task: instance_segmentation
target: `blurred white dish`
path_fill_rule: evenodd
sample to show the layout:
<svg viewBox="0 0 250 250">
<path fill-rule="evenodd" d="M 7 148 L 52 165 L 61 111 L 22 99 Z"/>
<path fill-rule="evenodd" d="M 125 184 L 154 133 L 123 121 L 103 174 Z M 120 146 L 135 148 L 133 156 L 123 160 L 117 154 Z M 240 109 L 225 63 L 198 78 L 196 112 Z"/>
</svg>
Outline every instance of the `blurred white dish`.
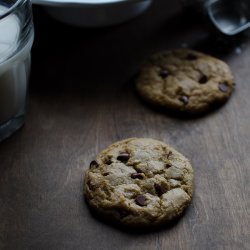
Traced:
<svg viewBox="0 0 250 250">
<path fill-rule="evenodd" d="M 65 23 L 78 26 L 87 27 L 99 27 L 112 25 L 124 22 L 138 15 L 144 11 L 149 7 L 153 0 L 32 0 L 32 3 L 41 5 L 45 6 L 48 13 L 56 19 Z"/>
</svg>

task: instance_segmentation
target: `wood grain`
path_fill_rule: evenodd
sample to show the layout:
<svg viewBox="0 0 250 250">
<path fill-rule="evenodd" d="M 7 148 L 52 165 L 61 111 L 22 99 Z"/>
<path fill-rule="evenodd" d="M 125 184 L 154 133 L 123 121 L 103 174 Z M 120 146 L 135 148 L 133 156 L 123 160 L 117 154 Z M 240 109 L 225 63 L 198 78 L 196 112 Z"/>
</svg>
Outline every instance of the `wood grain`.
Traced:
<svg viewBox="0 0 250 250">
<path fill-rule="evenodd" d="M 105 249 L 153 250 L 174 249 L 250 249 L 250 172 L 250 88 L 249 84 L 250 42 L 247 37 L 226 42 L 211 36 L 198 16 L 183 14 L 179 5 L 174 1 L 157 0 L 149 11 L 140 17 L 128 23 L 110 28 L 98 29 L 87 29 L 75 28 L 55 22 L 40 8 L 35 6 L 34 11 L 36 34 L 32 57 L 33 61 L 26 124 L 22 130 L 0 144 L 0 249 L 82 249 L 86 250 Z M 159 139 L 172 145 L 191 160 L 195 171 L 195 192 L 192 204 L 181 219 L 175 224 L 156 231 L 142 234 L 125 232 L 97 220 L 90 215 L 83 198 L 82 187 L 83 171 L 99 151 L 115 141 L 133 136 Z M 193 47 L 220 57 L 229 63 L 235 75 L 237 85 L 236 90 L 230 101 L 220 109 L 198 119 L 179 119 L 160 112 L 149 107 L 139 100 L 134 91 L 134 78 L 141 61 L 153 52 L 164 49 L 179 47 L 183 45 Z"/>
</svg>

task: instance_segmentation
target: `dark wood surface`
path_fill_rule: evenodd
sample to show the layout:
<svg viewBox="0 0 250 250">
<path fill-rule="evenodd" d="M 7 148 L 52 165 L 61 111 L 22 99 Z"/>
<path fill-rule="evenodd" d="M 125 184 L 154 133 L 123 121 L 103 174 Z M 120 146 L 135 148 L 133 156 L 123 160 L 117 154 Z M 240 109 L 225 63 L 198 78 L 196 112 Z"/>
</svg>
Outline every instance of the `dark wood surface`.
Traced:
<svg viewBox="0 0 250 250">
<path fill-rule="evenodd" d="M 34 7 L 34 18 L 36 30 L 36 37 L 32 53 L 33 63 L 26 122 L 22 130 L 0 144 L 0 249 L 129 249 L 133 250 L 152 249 L 250 249 L 250 173 L 250 41 L 247 37 L 226 42 L 211 36 L 199 16 L 184 14 L 176 1 L 156 0 L 152 7 L 147 13 L 128 23 L 110 28 L 100 29 L 89 29 L 75 28 L 55 22 L 39 7 Z M 115 141 L 133 136 L 154 138 L 167 142 L 191 159 L 195 173 L 195 191 L 192 203 L 182 218 L 177 222 L 160 230 L 146 233 L 125 232 L 99 221 L 91 216 L 83 198 L 83 171 L 99 151 Z M 141 61 L 155 51 L 183 46 L 194 47 L 222 58 L 229 63 L 235 75 L 237 87 L 230 101 L 220 109 L 198 119 L 180 119 L 157 111 L 141 102 L 135 94 L 133 85 L 136 72 Z"/>
</svg>

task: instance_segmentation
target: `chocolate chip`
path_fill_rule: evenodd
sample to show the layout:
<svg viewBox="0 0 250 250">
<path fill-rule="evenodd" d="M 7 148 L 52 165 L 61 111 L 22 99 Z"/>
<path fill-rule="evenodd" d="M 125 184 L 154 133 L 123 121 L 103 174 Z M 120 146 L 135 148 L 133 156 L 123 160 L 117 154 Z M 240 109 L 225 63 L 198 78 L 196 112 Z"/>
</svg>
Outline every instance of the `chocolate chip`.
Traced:
<svg viewBox="0 0 250 250">
<path fill-rule="evenodd" d="M 171 164 L 166 164 L 165 166 L 166 168 L 170 168 L 171 166 Z"/>
<path fill-rule="evenodd" d="M 220 91 L 225 93 L 228 92 L 229 88 L 228 85 L 227 85 L 224 83 L 219 83 L 219 89 Z"/>
<path fill-rule="evenodd" d="M 94 160 L 90 162 L 90 166 L 88 167 L 92 168 L 95 168 L 99 166 L 99 163 L 98 165 L 97 161 Z"/>
<path fill-rule="evenodd" d="M 160 196 L 165 193 L 166 193 L 167 189 L 166 191 L 166 188 L 160 185 L 155 183 L 154 185 L 155 191 L 156 192 L 158 196 Z"/>
<path fill-rule="evenodd" d="M 183 95 L 181 96 L 180 96 L 179 100 L 185 105 L 187 105 L 189 101 L 189 100 L 188 96 Z"/>
<path fill-rule="evenodd" d="M 208 77 L 205 75 L 201 76 L 201 78 L 199 79 L 199 83 L 202 84 L 204 84 L 208 82 Z"/>
<path fill-rule="evenodd" d="M 189 53 L 186 57 L 186 59 L 192 61 L 193 60 L 197 60 L 198 59 L 196 55 Z"/>
<path fill-rule="evenodd" d="M 118 160 L 125 163 L 129 160 L 129 154 L 125 152 L 123 152 L 119 154 L 117 158 L 117 160 Z"/>
<path fill-rule="evenodd" d="M 140 173 L 132 173 L 131 176 L 132 179 L 143 179 L 143 175 Z"/>
<path fill-rule="evenodd" d="M 166 69 L 161 69 L 161 71 L 159 73 L 160 76 L 164 79 L 168 77 L 169 73 L 170 72 Z"/>
<path fill-rule="evenodd" d="M 146 197 L 143 195 L 138 195 L 135 199 L 136 204 L 140 206 L 145 206 L 146 204 Z"/>
<path fill-rule="evenodd" d="M 106 158 L 104 161 L 105 164 L 110 165 L 112 164 L 112 162 L 111 158 Z"/>
<path fill-rule="evenodd" d="M 102 176 L 107 176 L 111 173 L 106 172 L 102 174 L 104 175 Z"/>
</svg>

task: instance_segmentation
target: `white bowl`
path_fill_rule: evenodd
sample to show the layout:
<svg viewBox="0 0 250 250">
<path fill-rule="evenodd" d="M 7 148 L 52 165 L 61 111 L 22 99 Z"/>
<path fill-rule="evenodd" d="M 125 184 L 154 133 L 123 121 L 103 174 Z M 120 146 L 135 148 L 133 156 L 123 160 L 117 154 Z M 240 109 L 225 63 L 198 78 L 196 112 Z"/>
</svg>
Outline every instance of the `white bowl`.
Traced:
<svg viewBox="0 0 250 250">
<path fill-rule="evenodd" d="M 146 10 L 151 4 L 152 0 L 32 0 L 33 3 L 43 5 L 45 6 L 47 11 L 51 16 L 60 21 L 68 24 L 73 25 L 85 27 L 99 27 L 112 25 L 124 22 L 138 15 Z"/>
</svg>

